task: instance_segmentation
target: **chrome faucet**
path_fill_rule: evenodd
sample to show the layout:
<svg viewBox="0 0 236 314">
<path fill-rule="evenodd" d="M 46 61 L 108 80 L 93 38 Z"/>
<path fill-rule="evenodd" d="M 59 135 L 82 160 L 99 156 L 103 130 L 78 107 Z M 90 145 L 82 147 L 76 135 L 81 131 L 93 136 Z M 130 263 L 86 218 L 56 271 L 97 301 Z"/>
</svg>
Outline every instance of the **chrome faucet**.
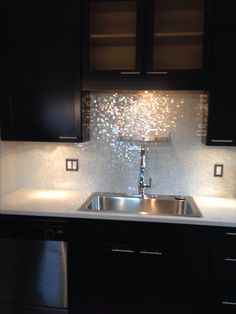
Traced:
<svg viewBox="0 0 236 314">
<path fill-rule="evenodd" d="M 141 152 L 140 169 L 139 182 L 138 187 L 139 191 L 139 195 L 143 197 L 144 195 L 144 189 L 146 188 L 150 188 L 151 186 L 152 180 L 150 177 L 148 183 L 145 183 L 145 175 L 144 173 L 146 164 L 145 157 L 145 149 L 144 145 L 141 145 Z"/>
</svg>

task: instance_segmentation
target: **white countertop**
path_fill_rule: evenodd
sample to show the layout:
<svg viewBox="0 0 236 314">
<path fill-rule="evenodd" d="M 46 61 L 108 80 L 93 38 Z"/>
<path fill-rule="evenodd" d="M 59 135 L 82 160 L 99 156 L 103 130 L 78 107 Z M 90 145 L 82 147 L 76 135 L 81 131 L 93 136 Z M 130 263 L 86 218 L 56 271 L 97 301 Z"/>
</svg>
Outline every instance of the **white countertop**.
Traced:
<svg viewBox="0 0 236 314">
<path fill-rule="evenodd" d="M 78 211 L 82 205 L 92 193 L 67 190 L 45 190 L 23 189 L 19 189 L 0 198 L 0 214 L 17 215 L 44 216 L 59 217 L 82 218 L 100 219 L 121 220 L 144 221 L 176 223 L 187 224 L 208 225 L 221 226 L 236 227 L 236 198 L 208 197 L 193 196 L 195 202 L 204 217 L 200 218 L 167 216 L 144 215 L 136 213 L 95 212 Z"/>
</svg>

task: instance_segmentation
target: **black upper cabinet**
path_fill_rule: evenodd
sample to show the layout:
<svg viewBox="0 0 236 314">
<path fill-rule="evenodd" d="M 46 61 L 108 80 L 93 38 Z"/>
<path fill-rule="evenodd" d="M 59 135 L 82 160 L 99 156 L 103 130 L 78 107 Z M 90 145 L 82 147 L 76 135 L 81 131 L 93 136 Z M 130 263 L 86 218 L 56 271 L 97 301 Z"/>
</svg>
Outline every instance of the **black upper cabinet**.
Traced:
<svg viewBox="0 0 236 314">
<path fill-rule="evenodd" d="M 82 36 L 83 50 L 82 54 L 83 74 L 83 81 L 114 79 L 121 80 L 126 79 L 125 84 L 132 80 L 147 82 L 158 81 L 161 87 L 194 88 L 207 88 L 208 60 L 209 53 L 208 44 L 211 5 L 211 0 L 153 0 L 149 1 L 139 0 L 82 0 Z"/>
<path fill-rule="evenodd" d="M 1 123 L 3 140 L 61 141 L 82 141 L 80 94 L 79 38 L 79 7 L 74 0 L 42 0 L 30 0 L 14 1 L 8 0 L 6 10 L 8 34 L 6 35 L 4 80 L 7 88 L 4 93 L 5 99 L 3 103 L 2 119 Z"/>
<path fill-rule="evenodd" d="M 233 43 L 235 37 L 236 23 L 232 0 L 228 1 L 214 0 L 214 25 L 213 42 L 211 64 L 211 72 L 209 100 L 209 113 L 207 139 L 207 145 L 231 145 L 235 147 L 236 143 L 235 104 L 235 97 L 234 92 L 235 88 L 235 84 L 233 76 L 236 71 L 236 61 L 235 57 L 236 53 L 236 49 Z"/>
</svg>

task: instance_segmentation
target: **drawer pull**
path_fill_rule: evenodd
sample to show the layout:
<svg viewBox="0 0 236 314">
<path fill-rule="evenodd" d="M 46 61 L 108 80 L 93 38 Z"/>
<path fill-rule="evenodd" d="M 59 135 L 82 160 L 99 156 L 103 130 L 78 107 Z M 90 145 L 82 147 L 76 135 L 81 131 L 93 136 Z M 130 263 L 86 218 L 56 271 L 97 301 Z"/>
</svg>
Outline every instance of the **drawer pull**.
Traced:
<svg viewBox="0 0 236 314">
<path fill-rule="evenodd" d="M 222 304 L 225 305 L 231 305 L 236 306 L 236 302 L 222 301 Z"/>
<path fill-rule="evenodd" d="M 236 262 L 236 258 L 226 258 L 225 261 L 232 262 Z"/>
<path fill-rule="evenodd" d="M 77 139 L 77 137 L 75 136 L 59 136 L 58 139 L 63 140 L 70 140 Z"/>
<path fill-rule="evenodd" d="M 166 75 L 169 73 L 166 71 L 150 71 L 146 73 L 149 75 Z"/>
<path fill-rule="evenodd" d="M 226 235 L 231 236 L 236 236 L 236 233 L 231 232 L 227 232 Z"/>
<path fill-rule="evenodd" d="M 139 252 L 141 254 L 153 255 L 157 255 L 161 256 L 162 254 L 162 252 L 152 251 L 147 251 L 144 250 Z"/>
<path fill-rule="evenodd" d="M 137 71 L 135 72 L 133 72 L 129 71 L 131 72 L 127 71 L 120 72 L 121 75 L 139 75 L 142 73 Z"/>
<path fill-rule="evenodd" d="M 112 252 L 125 253 L 134 253 L 134 250 L 128 249 L 123 249 L 115 248 L 117 249 L 112 249 Z"/>
<path fill-rule="evenodd" d="M 211 142 L 214 143 L 233 143 L 233 140 L 229 139 L 224 140 L 222 139 L 223 140 L 219 139 L 211 139 Z"/>
</svg>

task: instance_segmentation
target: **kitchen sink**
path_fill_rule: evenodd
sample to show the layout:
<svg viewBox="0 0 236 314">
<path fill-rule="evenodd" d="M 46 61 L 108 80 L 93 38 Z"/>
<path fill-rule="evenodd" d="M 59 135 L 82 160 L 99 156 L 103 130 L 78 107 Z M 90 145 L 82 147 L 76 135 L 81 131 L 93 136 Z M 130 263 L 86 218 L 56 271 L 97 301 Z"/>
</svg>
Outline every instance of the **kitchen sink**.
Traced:
<svg viewBox="0 0 236 314">
<path fill-rule="evenodd" d="M 162 215 L 173 216 L 196 217 L 202 217 L 201 213 L 197 207 L 192 197 L 186 196 L 187 197 L 171 196 L 143 196 L 145 197 L 138 196 L 121 194 L 109 193 L 94 193 L 84 205 L 80 210 L 85 211 L 109 212 L 130 213 L 140 214 L 147 215 Z"/>
</svg>

